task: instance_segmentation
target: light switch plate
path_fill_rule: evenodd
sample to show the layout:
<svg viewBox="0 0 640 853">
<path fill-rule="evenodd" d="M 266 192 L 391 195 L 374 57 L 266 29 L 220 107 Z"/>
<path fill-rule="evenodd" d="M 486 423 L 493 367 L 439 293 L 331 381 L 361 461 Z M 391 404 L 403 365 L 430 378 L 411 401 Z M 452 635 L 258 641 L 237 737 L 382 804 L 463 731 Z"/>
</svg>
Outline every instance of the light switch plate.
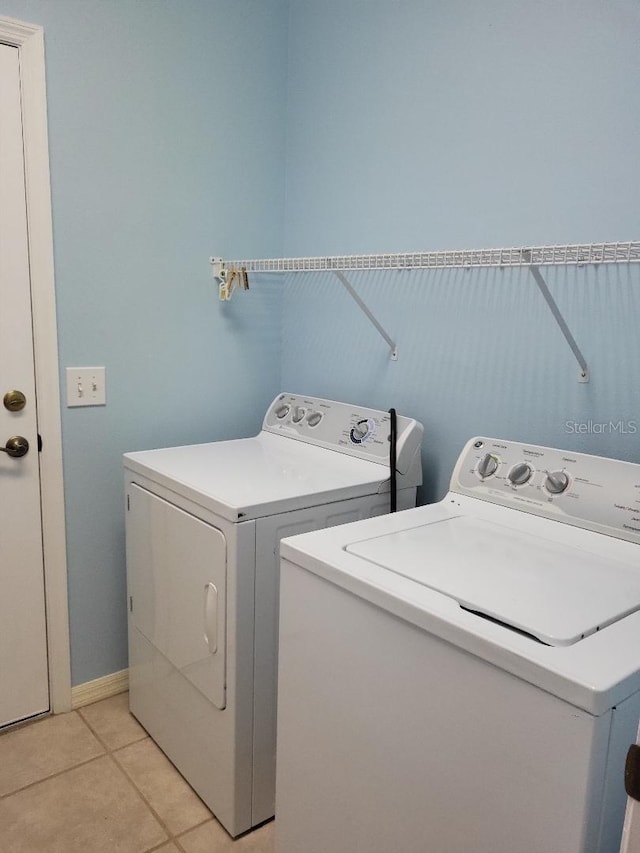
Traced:
<svg viewBox="0 0 640 853">
<path fill-rule="evenodd" d="M 106 405 L 106 367 L 66 367 L 67 391 L 67 407 L 73 407 Z"/>
</svg>

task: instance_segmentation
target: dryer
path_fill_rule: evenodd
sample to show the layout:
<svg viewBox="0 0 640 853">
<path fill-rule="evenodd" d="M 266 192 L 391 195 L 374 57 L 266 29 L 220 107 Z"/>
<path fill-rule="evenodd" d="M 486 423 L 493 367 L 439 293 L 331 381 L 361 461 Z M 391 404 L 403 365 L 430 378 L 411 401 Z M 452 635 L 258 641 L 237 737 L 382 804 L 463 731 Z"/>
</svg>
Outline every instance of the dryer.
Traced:
<svg viewBox="0 0 640 853">
<path fill-rule="evenodd" d="M 467 443 L 454 469 L 449 493 L 442 502 L 325 531 L 297 536 L 282 541 L 276 845 L 277 853 L 407 853 L 418 850 L 445 853 L 609 853 L 619 850 L 625 804 L 624 771 L 627 746 L 634 741 L 640 712 L 640 465 L 480 436 Z"/>
<path fill-rule="evenodd" d="M 390 413 L 312 397 L 282 393 L 268 407 L 260 433 L 256 437 L 125 454 L 130 710 L 233 837 L 274 816 L 278 586 L 278 549 L 280 537 L 389 512 L 391 445 L 395 448 L 398 509 L 415 505 L 417 487 L 421 482 L 421 424 L 400 416 L 395 431 Z"/>
</svg>

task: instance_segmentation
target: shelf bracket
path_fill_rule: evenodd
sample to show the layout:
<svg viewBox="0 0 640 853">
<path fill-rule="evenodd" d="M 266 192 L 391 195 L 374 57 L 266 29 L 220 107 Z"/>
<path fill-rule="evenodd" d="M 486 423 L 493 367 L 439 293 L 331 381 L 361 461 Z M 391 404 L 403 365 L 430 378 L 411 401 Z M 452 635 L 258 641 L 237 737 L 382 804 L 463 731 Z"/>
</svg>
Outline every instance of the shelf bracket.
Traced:
<svg viewBox="0 0 640 853">
<path fill-rule="evenodd" d="M 212 267 L 212 277 L 221 280 L 226 280 L 227 273 L 226 270 L 224 260 L 222 257 L 216 256 L 212 256 L 208 259 Z"/>
<path fill-rule="evenodd" d="M 391 350 L 390 355 L 391 360 L 397 361 L 398 357 L 397 345 L 387 333 L 355 290 L 346 277 L 341 271 L 334 270 L 334 273 L 361 310 L 367 317 L 385 341 Z"/>
<path fill-rule="evenodd" d="M 547 304 L 575 357 L 579 365 L 578 382 L 583 383 L 589 383 L 589 369 L 585 359 L 572 334 L 539 269 L 537 265 L 530 263 L 531 259 L 531 252 L 528 250 L 523 250 L 523 258 L 529 262 L 529 270 L 535 281 Z"/>
</svg>

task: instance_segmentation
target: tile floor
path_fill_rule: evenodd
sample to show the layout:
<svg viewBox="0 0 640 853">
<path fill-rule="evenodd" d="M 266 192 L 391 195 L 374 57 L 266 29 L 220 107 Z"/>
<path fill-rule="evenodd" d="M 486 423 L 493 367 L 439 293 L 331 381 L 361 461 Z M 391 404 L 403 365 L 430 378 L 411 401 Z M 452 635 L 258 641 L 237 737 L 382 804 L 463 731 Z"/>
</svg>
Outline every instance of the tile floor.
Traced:
<svg viewBox="0 0 640 853">
<path fill-rule="evenodd" d="M 128 694 L 124 693 L 62 715 L 48 717 L 0 734 L 0 852 L 5 853 L 168 853 L 273 853 L 273 821 L 234 842 L 128 711 Z"/>
</svg>

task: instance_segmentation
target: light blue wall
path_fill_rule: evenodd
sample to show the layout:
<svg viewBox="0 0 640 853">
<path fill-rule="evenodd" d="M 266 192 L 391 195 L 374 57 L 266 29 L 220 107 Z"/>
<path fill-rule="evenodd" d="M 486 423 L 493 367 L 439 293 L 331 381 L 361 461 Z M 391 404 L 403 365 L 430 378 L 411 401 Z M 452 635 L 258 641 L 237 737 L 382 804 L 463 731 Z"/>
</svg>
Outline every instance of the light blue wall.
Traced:
<svg viewBox="0 0 640 853">
<path fill-rule="evenodd" d="M 287 3 L 281 0 L 0 0 L 0 15 L 43 25 L 45 33 L 56 283 L 61 366 L 106 365 L 107 407 L 62 411 L 73 684 L 79 684 L 127 666 L 121 452 L 128 450 L 253 434 L 259 429 L 261 413 L 280 387 L 280 308 L 277 288 L 265 286 L 246 300 L 241 293 L 230 305 L 220 305 L 207 261 L 211 254 L 278 255 L 282 250 Z"/>
<path fill-rule="evenodd" d="M 285 238 L 287 256 L 482 247 L 631 239 L 640 238 L 640 7 L 635 0 L 489 0 L 480 4 L 461 0 L 292 0 L 289 28 L 289 78 Z M 351 281 L 398 344 L 399 361 L 390 363 L 386 346 L 333 277 L 311 274 L 288 279 L 283 306 L 283 387 L 401 411 L 419 418 L 425 425 L 423 501 L 442 497 L 459 450 L 470 436 L 481 433 L 640 461 L 640 269 L 624 267 L 558 268 L 544 273 L 593 372 L 590 384 L 577 384 L 577 365 L 527 270 L 505 270 L 353 273 Z"/>
<path fill-rule="evenodd" d="M 212 254 L 249 257 L 472 247 L 638 238 L 640 231 L 640 6 L 632 0 L 488 0 L 482 4 L 453 0 L 50 0 L 0 0 L 0 14 L 41 24 L 45 27 L 60 365 L 106 365 L 108 405 L 104 408 L 63 410 L 63 424 L 73 681 L 76 685 L 127 666 L 121 456 L 124 450 L 253 434 L 270 399 L 282 387 L 397 410 L 420 418 L 426 424 L 424 501 L 441 496 L 462 443 L 478 431 L 640 461 L 640 435 L 597 431 L 599 423 L 640 421 L 639 270 L 626 267 L 553 270 L 547 278 L 592 368 L 591 384 L 578 385 L 576 364 L 526 270 L 353 274 L 354 283 L 399 344 L 400 360 L 390 363 L 385 345 L 334 279 L 317 275 L 299 276 L 281 285 L 268 276 L 225 306 L 218 303 L 206 260 Z M 568 421 L 593 425 L 587 434 L 573 435 Z"/>
</svg>

